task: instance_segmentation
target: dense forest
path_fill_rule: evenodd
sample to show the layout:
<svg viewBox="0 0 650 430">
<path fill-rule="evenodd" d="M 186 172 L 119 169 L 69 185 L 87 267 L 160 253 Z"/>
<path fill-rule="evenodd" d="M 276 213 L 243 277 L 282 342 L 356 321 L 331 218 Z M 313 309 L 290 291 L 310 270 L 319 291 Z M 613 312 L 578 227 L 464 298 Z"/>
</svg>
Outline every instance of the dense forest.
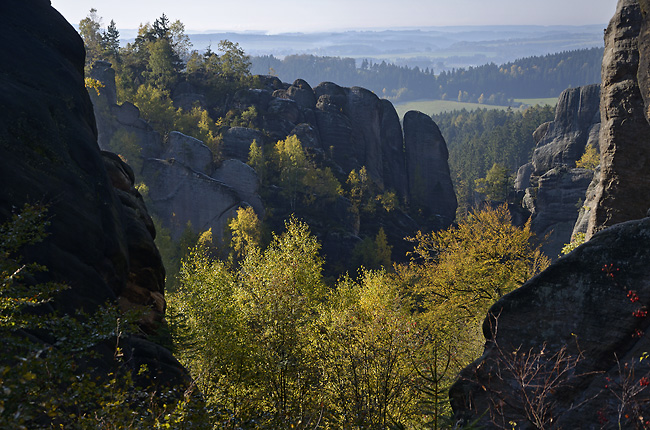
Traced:
<svg viewBox="0 0 650 430">
<path fill-rule="evenodd" d="M 600 68 L 603 52 L 603 48 L 592 48 L 524 58 L 498 66 L 492 63 L 481 66 L 439 72 L 426 68 L 422 70 L 418 67 L 399 66 L 385 62 L 375 63 L 364 60 L 358 66 L 353 58 L 321 57 L 310 55 L 290 55 L 282 59 L 271 56 L 259 56 L 251 58 L 253 74 L 274 74 L 288 83 L 300 78 L 314 85 L 328 80 L 346 86 L 361 86 L 395 102 L 422 99 L 438 99 L 499 105 L 512 105 L 515 98 L 557 97 L 564 89 L 600 82 Z"/>
<path fill-rule="evenodd" d="M 433 116 L 447 142 L 449 153 L 449 162 L 459 205 L 459 214 L 465 214 L 484 199 L 506 201 L 517 169 L 530 160 L 535 146 L 532 134 L 543 122 L 552 121 L 554 116 L 554 108 L 549 106 L 534 106 L 523 111 L 513 110 L 502 111 L 490 109 L 466 110 L 447 112 Z M 488 185 L 496 186 L 496 189 L 489 189 Z M 490 184 L 484 183 L 488 177 Z"/>
</svg>

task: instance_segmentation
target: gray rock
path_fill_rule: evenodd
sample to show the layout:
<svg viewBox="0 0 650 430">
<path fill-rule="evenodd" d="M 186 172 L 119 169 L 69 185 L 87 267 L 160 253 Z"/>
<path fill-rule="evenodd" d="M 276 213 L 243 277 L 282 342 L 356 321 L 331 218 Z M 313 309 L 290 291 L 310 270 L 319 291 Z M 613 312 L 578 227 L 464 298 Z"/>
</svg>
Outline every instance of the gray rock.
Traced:
<svg viewBox="0 0 650 430">
<path fill-rule="evenodd" d="M 573 230 L 582 210 L 585 193 L 592 178 L 593 173 L 573 168 L 584 152 L 586 145 L 598 145 L 600 125 L 600 115 L 598 107 L 600 90 L 598 84 L 565 90 L 559 98 L 554 121 L 543 124 L 532 134 L 537 144 L 531 163 L 521 166 L 518 171 L 514 190 L 523 196 L 522 205 L 532 213 L 531 229 L 544 245 L 542 249 L 549 258 L 556 259 L 564 244 L 571 242 Z"/>
<path fill-rule="evenodd" d="M 566 90 L 561 94 L 558 102 L 554 121 L 547 126 L 543 125 L 535 132 L 536 138 L 541 136 L 534 153 L 532 161 L 535 174 L 540 175 L 557 166 L 564 165 L 570 167 L 575 167 L 575 162 L 583 155 L 586 143 L 589 139 L 592 126 L 600 122 L 599 103 L 600 85 L 590 85 Z M 542 131 L 547 128 L 546 132 Z"/>
<path fill-rule="evenodd" d="M 117 104 L 117 90 L 115 82 L 115 71 L 112 67 L 112 63 L 105 61 L 96 61 L 92 66 L 89 75 L 89 77 L 97 80 L 102 83 L 103 87 L 99 89 L 100 94 L 104 95 L 108 104 L 111 105 Z M 96 94 L 95 90 L 91 90 L 89 94 Z"/>
<path fill-rule="evenodd" d="M 199 140 L 183 134 L 179 132 L 171 132 L 168 137 L 166 149 L 161 158 L 164 159 L 173 159 L 198 172 L 210 175 L 213 169 L 213 152 Z"/>
<path fill-rule="evenodd" d="M 533 167 L 532 163 L 528 163 L 523 165 L 518 169 L 517 174 L 515 181 L 514 187 L 515 191 L 519 192 L 524 191 L 530 186 L 531 182 L 531 175 L 533 172 Z"/>
<path fill-rule="evenodd" d="M 533 350 L 532 358 L 541 357 L 540 365 L 553 366 L 553 353 L 566 346 L 568 356 L 577 358 L 577 367 L 568 373 L 570 379 L 561 390 L 548 385 L 544 402 L 554 418 L 553 425 L 564 429 L 600 429 L 598 410 L 612 423 L 616 424 L 616 409 L 621 403 L 606 386 L 614 383 L 617 388 L 621 369 L 617 363 L 636 366 L 637 375 L 629 384 L 638 384 L 638 379 L 647 372 L 647 365 L 639 362 L 641 355 L 650 349 L 648 335 L 637 335 L 647 330 L 647 318 L 634 317 L 633 311 L 650 304 L 650 276 L 647 269 L 650 258 L 650 218 L 615 225 L 594 235 L 590 241 L 558 260 L 546 270 L 497 302 L 491 309 L 483 327 L 487 342 L 482 357 L 462 371 L 449 393 L 456 417 L 468 422 L 478 419 L 477 426 L 493 428 L 488 410 L 507 396 L 503 402 L 505 421 L 513 420 L 518 422 L 517 428 L 536 429 L 512 406 L 522 400 L 516 379 L 505 367 L 511 362 L 512 351 L 517 348 L 523 353 Z M 635 290 L 641 301 L 633 304 L 627 295 L 629 289 Z M 531 378 L 531 383 L 546 384 L 544 380 Z M 545 355 L 537 355 L 545 344 Z M 499 372 L 502 377 L 494 377 Z"/>
<path fill-rule="evenodd" d="M 383 99 L 380 102 L 380 136 L 382 153 L 383 169 L 383 181 L 386 189 L 395 191 L 398 197 L 403 201 L 408 198 L 408 179 L 406 167 L 406 162 L 402 129 L 398 114 L 390 101 Z"/>
<path fill-rule="evenodd" d="M 531 229 L 542 243 L 542 250 L 544 254 L 554 259 L 558 257 L 563 246 L 570 242 L 576 221 L 580 210 L 584 204 L 585 191 L 588 187 L 593 177 L 593 171 L 586 169 L 569 169 L 565 167 L 557 167 L 545 173 L 539 180 L 533 207 L 527 207 L 534 215 L 531 222 Z"/>
<path fill-rule="evenodd" d="M 238 160 L 232 159 L 230 160 L 225 160 L 222 164 L 211 176 L 215 179 L 231 187 L 237 195 L 242 205 L 248 205 L 252 207 L 261 219 L 264 217 L 265 210 L 259 194 L 259 177 L 253 168 Z"/>
<path fill-rule="evenodd" d="M 138 158 L 129 160 L 135 167 L 141 164 L 140 159 L 145 158 L 158 158 L 162 155 L 163 145 L 162 138 L 146 121 L 141 118 L 139 109 L 130 102 L 126 102 L 121 105 L 116 105 L 115 78 L 115 73 L 108 62 L 98 61 L 91 70 L 91 77 L 101 82 L 104 86 L 100 91 L 99 95 L 94 91 L 90 91 L 97 125 L 99 147 L 103 150 L 114 152 L 129 158 Z"/>
<path fill-rule="evenodd" d="M 587 233 L 591 211 L 594 209 L 596 200 L 596 192 L 600 179 L 600 167 L 598 166 L 594 172 L 592 180 L 587 189 L 584 202 L 579 212 L 571 237 L 572 241 L 575 238 L 577 233 Z"/>
<path fill-rule="evenodd" d="M 492 307 L 484 325 L 487 342 L 483 355 L 463 371 L 449 393 L 456 416 L 467 422 L 478 419 L 478 426 L 491 427 L 489 408 L 502 404 L 505 421 L 518 421 L 518 428 L 535 428 L 512 406 L 522 399 L 516 377 L 505 369 L 514 349 L 524 352 L 531 350 L 543 367 L 557 364 L 553 354 L 565 347 L 576 364 L 563 388 L 549 387 L 542 399 L 554 418 L 552 427 L 565 429 L 634 428 L 640 414 L 646 415 L 645 403 L 647 396 L 636 391 L 642 376 L 648 374 L 648 364 L 639 360 L 650 348 L 647 316 L 643 313 L 650 304 L 650 218 L 644 218 L 648 203 L 648 126 L 644 101 L 650 94 L 645 70 L 638 71 L 638 64 L 647 64 L 648 59 L 640 60 L 650 42 L 650 31 L 646 33 L 650 0 L 621 0 L 606 32 L 601 99 L 602 120 L 600 138 L 602 172 L 590 185 L 585 205 L 594 208 L 589 223 L 590 240 L 553 264 L 545 271 L 503 298 Z M 641 410 L 630 410 L 630 420 L 623 415 L 618 425 L 618 411 L 623 409 L 621 393 L 631 396 L 624 400 L 628 406 L 640 400 Z M 538 353 L 544 345 L 546 349 L 544 356 Z M 498 320 L 498 330 L 491 329 Z M 510 395 L 504 402 L 503 393 Z"/>
<path fill-rule="evenodd" d="M 425 209 L 430 214 L 437 215 L 450 222 L 454 220 L 457 207 L 457 202 L 450 176 L 448 161 L 448 152 L 445 140 L 442 136 L 438 127 L 430 117 L 420 112 L 410 111 L 404 115 L 404 141 L 409 188 L 409 193 L 411 205 Z"/>
<path fill-rule="evenodd" d="M 151 202 L 151 209 L 161 220 L 164 227 L 170 230 L 172 239 L 178 240 L 189 223 L 195 232 L 202 232 L 211 228 L 216 237 L 220 236 L 227 226 L 228 220 L 236 215 L 236 210 L 240 207 L 241 201 L 236 191 L 222 182 L 200 173 L 172 160 L 148 159 L 144 161 L 142 175 L 148 187 L 148 197 Z"/>
<path fill-rule="evenodd" d="M 108 303 L 116 305 L 127 299 L 143 311 L 142 328 L 150 333 L 153 328 L 150 322 L 161 319 L 164 306 L 164 269 L 153 241 L 154 229 L 142 200 L 133 186 L 134 174 L 115 154 L 100 153 L 92 102 L 84 85 L 84 44 L 75 29 L 46 1 L 3 0 L 0 4 L 0 40 L 4 41 L 0 58 L 0 224 L 6 222 L 15 210 L 26 203 L 47 205 L 47 238 L 20 251 L 25 259 L 48 268 L 38 274 L 39 282 L 57 282 L 70 286 L 38 312 L 54 309 L 74 319 L 81 310 L 91 314 Z M 143 350 L 155 346 L 142 332 L 139 340 L 125 333 L 120 340 L 125 362 L 132 363 L 135 356 L 141 357 L 139 364 L 146 364 L 156 380 L 187 387 L 191 381 L 187 373 L 168 351 L 160 347 L 157 357 L 144 357 Z M 99 377 L 106 377 L 115 370 L 115 362 L 101 353 L 109 350 L 103 344 L 91 363 L 78 363 Z M 47 345 L 55 341 L 35 330 L 29 335 Z M 113 97 L 111 88 L 104 87 L 104 97 Z M 142 292 L 138 299 L 130 295 L 136 289 Z"/>
<path fill-rule="evenodd" d="M 350 144 L 354 152 L 356 161 L 366 167 L 368 174 L 380 188 L 384 189 L 384 177 L 383 152 L 381 134 L 381 104 L 379 98 L 371 91 L 358 87 L 351 87 L 347 93 L 347 110 L 352 130 Z"/>
<path fill-rule="evenodd" d="M 234 158 L 244 162 L 248 161 L 250 146 L 254 140 L 261 145 L 264 141 L 264 135 L 258 130 L 241 127 L 233 127 L 223 133 L 223 155 L 227 158 Z"/>
<path fill-rule="evenodd" d="M 596 190 L 596 203 L 589 222 L 588 237 L 596 231 L 623 221 L 643 218 L 650 204 L 650 127 L 646 116 L 646 111 L 643 93 L 647 99 L 650 90 L 645 79 L 641 79 L 645 86 L 640 89 L 638 79 L 640 59 L 639 45 L 639 36 L 644 19 L 637 0 L 621 0 L 618 5 L 616 14 L 610 23 L 605 34 L 605 48 L 602 72 L 601 114 L 602 118 L 600 147 L 601 161 L 601 178 Z M 641 77 L 645 76 L 648 71 L 641 71 Z M 648 40 L 643 40 L 643 46 L 647 46 Z"/>
<path fill-rule="evenodd" d="M 294 100 L 301 109 L 314 109 L 316 104 L 317 99 L 313 90 L 306 81 L 298 78 L 290 87 L 285 90 L 277 90 L 272 94 L 276 97 L 287 99 Z"/>
<path fill-rule="evenodd" d="M 310 125 L 306 123 L 302 123 L 297 125 L 294 129 L 292 129 L 289 135 L 295 135 L 300 141 L 304 148 L 309 149 L 314 149 L 322 151 L 322 146 L 317 131 Z"/>
</svg>

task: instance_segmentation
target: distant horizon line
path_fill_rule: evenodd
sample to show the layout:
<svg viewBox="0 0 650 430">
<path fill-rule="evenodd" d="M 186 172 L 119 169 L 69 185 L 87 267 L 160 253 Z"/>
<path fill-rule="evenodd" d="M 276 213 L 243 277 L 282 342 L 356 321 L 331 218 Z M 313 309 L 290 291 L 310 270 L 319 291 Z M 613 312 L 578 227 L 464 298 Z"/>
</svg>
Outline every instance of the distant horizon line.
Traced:
<svg viewBox="0 0 650 430">
<path fill-rule="evenodd" d="M 184 34 L 191 35 L 201 35 L 231 33 L 271 36 L 280 35 L 313 34 L 331 33 L 368 32 L 409 31 L 424 31 L 441 30 L 451 31 L 465 29 L 474 29 L 479 28 L 488 29 L 511 28 L 528 28 L 551 29 L 566 29 L 592 27 L 599 27 L 606 28 L 608 23 L 596 23 L 594 24 L 550 24 L 546 25 L 542 24 L 489 24 L 447 25 L 413 26 L 377 27 L 353 28 L 325 29 L 309 31 L 305 30 L 285 31 L 278 32 L 271 30 L 256 30 L 220 29 L 199 30 L 197 29 L 186 29 Z M 138 28 L 117 28 L 121 32 L 137 33 Z M 73 24 L 74 28 L 78 29 L 78 24 Z"/>
</svg>

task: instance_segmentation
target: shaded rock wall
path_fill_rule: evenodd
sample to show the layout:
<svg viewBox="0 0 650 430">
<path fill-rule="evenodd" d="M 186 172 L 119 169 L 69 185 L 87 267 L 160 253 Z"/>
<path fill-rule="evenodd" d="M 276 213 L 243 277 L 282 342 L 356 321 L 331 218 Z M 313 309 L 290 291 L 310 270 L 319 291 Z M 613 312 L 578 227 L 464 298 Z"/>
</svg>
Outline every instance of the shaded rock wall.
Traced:
<svg viewBox="0 0 650 430">
<path fill-rule="evenodd" d="M 389 101 L 380 99 L 373 93 L 360 87 L 344 88 L 330 82 L 324 82 L 312 89 L 303 80 L 298 80 L 291 85 L 274 91 L 273 97 L 295 101 L 299 113 L 292 115 L 285 114 L 277 124 L 278 110 L 274 101 L 257 93 L 251 95 L 251 89 L 245 92 L 250 95 L 237 97 L 255 105 L 258 110 L 263 113 L 265 130 L 270 129 L 272 139 L 282 139 L 295 130 L 311 130 L 306 136 L 307 146 L 331 158 L 334 170 L 341 176 L 365 166 L 369 175 L 381 190 L 393 190 L 402 199 L 432 215 L 442 218 L 445 227 L 455 219 L 456 200 L 449 174 L 447 147 L 437 127 L 430 118 L 423 118 L 414 112 L 410 114 L 412 120 L 402 129 L 397 113 Z M 280 130 L 289 130 L 285 136 Z M 273 117 L 269 116 L 268 111 L 273 111 Z M 282 111 L 289 112 L 288 105 Z"/>
<path fill-rule="evenodd" d="M 588 236 L 603 228 L 625 221 L 644 217 L 650 206 L 650 177 L 647 173 L 650 169 L 650 128 L 645 113 L 646 91 L 640 89 L 638 77 L 640 61 L 639 38 L 644 21 L 639 4 L 636 0 L 619 1 L 616 14 L 605 32 L 605 50 L 602 71 L 602 83 L 601 108 L 602 124 L 600 138 L 601 168 L 600 181 L 596 189 L 596 202 L 589 221 Z M 640 72 L 641 80 L 647 87 L 647 69 Z M 640 43 L 645 47 L 648 43 L 647 39 Z M 643 62 L 647 64 L 645 55 Z"/>
<path fill-rule="evenodd" d="M 133 175 L 129 167 L 112 154 L 101 154 L 97 142 L 97 132 L 91 101 L 84 87 L 84 48 L 80 36 L 46 0 L 23 1 L 7 0 L 0 3 L 0 43 L 4 46 L 0 53 L 0 184 L 0 222 L 4 222 L 25 203 L 42 203 L 48 207 L 49 235 L 46 240 L 26 250 L 26 258 L 49 268 L 43 279 L 66 283 L 71 287 L 51 304 L 61 312 L 70 313 L 80 310 L 91 312 L 107 302 L 119 303 L 125 307 L 144 309 L 143 330 L 151 332 L 162 317 L 164 309 L 164 269 L 153 241 L 155 232 L 141 198 L 133 186 Z M 139 363 L 147 363 L 150 369 L 162 372 L 165 378 L 187 379 L 185 371 L 169 352 L 143 339 L 129 338 L 122 344 L 126 355 Z M 148 353 L 153 350 L 157 351 L 156 357 Z"/>
<path fill-rule="evenodd" d="M 532 214 L 531 229 L 543 244 L 542 251 L 552 259 L 557 259 L 564 245 L 570 242 L 580 211 L 584 211 L 585 192 L 593 178 L 594 171 L 575 168 L 576 162 L 583 154 L 587 145 L 597 146 L 600 126 L 600 114 L 599 110 L 600 92 L 599 84 L 564 90 L 558 101 L 554 121 L 543 124 L 535 131 L 534 137 L 537 144 L 531 162 L 520 168 L 515 183 L 515 188 L 523 197 L 523 206 Z"/>
<path fill-rule="evenodd" d="M 457 202 L 450 176 L 447 147 L 438 127 L 430 117 L 419 112 L 412 111 L 405 113 L 404 122 L 404 139 L 410 200 L 415 206 L 427 208 L 431 213 L 436 214 L 444 218 L 450 223 L 454 220 L 457 206 Z"/>
</svg>

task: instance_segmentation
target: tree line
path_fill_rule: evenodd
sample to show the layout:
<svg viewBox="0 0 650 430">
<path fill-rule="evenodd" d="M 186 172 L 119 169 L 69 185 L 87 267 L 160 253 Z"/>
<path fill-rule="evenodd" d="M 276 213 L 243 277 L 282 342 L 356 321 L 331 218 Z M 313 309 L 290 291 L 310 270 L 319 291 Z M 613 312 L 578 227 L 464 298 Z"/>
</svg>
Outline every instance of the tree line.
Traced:
<svg viewBox="0 0 650 430">
<path fill-rule="evenodd" d="M 379 95 L 396 102 L 420 99 L 437 99 L 500 105 L 513 104 L 513 98 L 529 98 L 556 97 L 565 89 L 600 82 L 600 68 L 604 48 L 591 48 L 532 57 L 528 57 L 500 65 L 492 63 L 476 67 L 462 68 L 435 73 L 434 69 L 394 65 L 383 61 L 379 63 L 365 60 L 358 64 L 353 58 L 321 57 L 310 55 L 289 55 L 282 59 L 269 55 L 251 57 L 252 71 L 257 74 L 274 74 L 287 83 L 299 78 L 306 80 L 313 86 L 325 81 L 332 81 L 344 86 L 359 86 L 370 89 Z"/>
</svg>

